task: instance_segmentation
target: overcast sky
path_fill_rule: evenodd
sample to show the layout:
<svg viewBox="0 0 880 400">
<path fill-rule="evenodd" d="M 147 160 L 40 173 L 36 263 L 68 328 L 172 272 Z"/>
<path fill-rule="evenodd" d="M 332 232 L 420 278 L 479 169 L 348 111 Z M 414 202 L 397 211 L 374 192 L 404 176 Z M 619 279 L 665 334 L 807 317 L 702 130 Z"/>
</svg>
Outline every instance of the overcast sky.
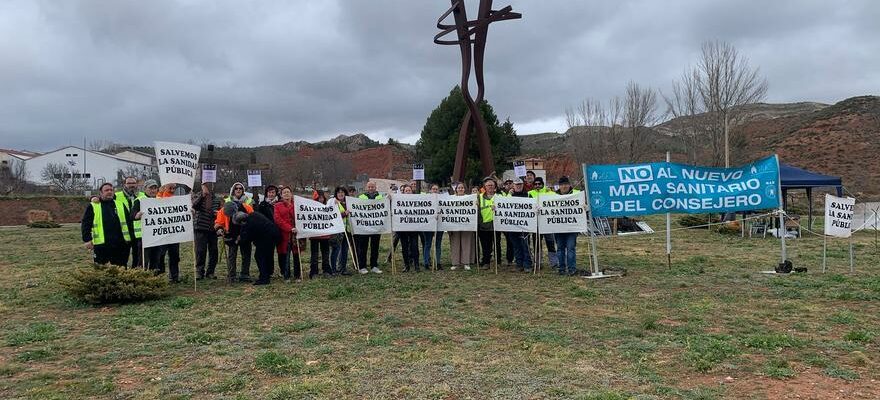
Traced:
<svg viewBox="0 0 880 400">
<path fill-rule="evenodd" d="M 217 144 L 231 141 L 247 146 L 320 139 L 361 132 L 383 142 L 390 137 L 414 143 L 429 113 L 460 79 L 460 57 L 458 47 L 433 45 L 436 20 L 450 5 L 447 0 L 252 1 L 230 0 L 183 1 L 163 0 L 122 0 L 64 1 L 4 0 L 0 6 L 0 147 L 42 151 L 99 139 L 130 144 L 151 144 L 153 140 L 211 139 Z M 520 134 L 565 130 L 564 108 L 589 97 L 603 100 L 622 93 L 628 79 L 665 91 L 686 66 L 696 63 L 701 42 L 716 39 L 733 43 L 769 81 L 768 102 L 814 101 L 832 103 L 854 96 L 880 93 L 880 1 L 706 1 L 652 1 L 495 0 L 495 9 L 510 3 L 524 18 L 492 24 L 486 54 L 487 97 L 501 119 L 510 117 Z M 478 0 L 467 0 L 473 18 Z"/>
</svg>

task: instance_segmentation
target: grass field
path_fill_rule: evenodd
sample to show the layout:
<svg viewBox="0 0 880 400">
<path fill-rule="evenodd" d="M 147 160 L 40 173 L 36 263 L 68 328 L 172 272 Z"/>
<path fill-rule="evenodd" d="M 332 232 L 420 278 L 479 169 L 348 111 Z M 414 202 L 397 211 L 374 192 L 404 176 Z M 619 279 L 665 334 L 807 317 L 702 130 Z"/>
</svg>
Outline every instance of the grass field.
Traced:
<svg viewBox="0 0 880 400">
<path fill-rule="evenodd" d="M 627 277 L 592 281 L 560 277 L 546 270 L 535 277 L 504 269 L 499 273 L 452 271 L 392 274 L 343 277 L 287 284 L 276 279 L 271 286 L 228 285 L 222 280 L 201 283 L 194 292 L 190 272 L 167 299 L 140 304 L 94 308 L 65 296 L 58 282 L 74 268 L 91 260 L 80 244 L 78 228 L 57 229 L 0 229 L 0 398 L 66 399 L 71 398 L 220 398 L 237 399 L 348 398 L 508 399 L 559 398 L 569 399 L 880 398 L 880 338 L 880 261 L 872 232 L 855 235 L 856 271 L 850 275 L 847 240 L 831 240 L 828 249 L 829 273 L 821 274 L 821 237 L 788 241 L 790 258 L 809 273 L 787 276 L 767 276 L 757 271 L 772 269 L 779 256 L 778 239 L 744 239 L 703 230 L 675 231 L 672 269 L 666 267 L 664 234 L 599 240 L 601 263 L 628 268 Z M 183 250 L 183 269 L 192 267 L 192 253 Z M 579 253 L 587 254 L 587 240 L 579 241 Z M 662 217 L 648 220 L 659 231 Z"/>
</svg>

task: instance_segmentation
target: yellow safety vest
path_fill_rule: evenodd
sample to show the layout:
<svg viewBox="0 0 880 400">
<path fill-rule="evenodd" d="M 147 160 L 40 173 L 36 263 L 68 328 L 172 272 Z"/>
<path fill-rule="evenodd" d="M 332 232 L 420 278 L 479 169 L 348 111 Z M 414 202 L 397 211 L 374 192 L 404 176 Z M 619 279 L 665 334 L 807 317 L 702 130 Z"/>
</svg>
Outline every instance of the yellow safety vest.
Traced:
<svg viewBox="0 0 880 400">
<path fill-rule="evenodd" d="M 105 239 L 103 223 L 103 219 L 101 203 L 90 203 L 93 209 L 92 240 L 92 245 L 100 245 L 105 243 Z M 131 241 L 125 216 L 124 211 L 116 201 L 114 201 L 115 210 L 119 219 L 123 237 L 127 243 Z"/>
<path fill-rule="evenodd" d="M 346 210 L 345 205 L 342 203 L 337 201 L 337 207 L 341 216 Z M 348 223 L 349 218 L 347 217 L 343 217 L 343 219 L 346 229 L 346 231 L 350 231 L 350 227 Z"/>
<path fill-rule="evenodd" d="M 252 205 L 253 201 L 254 200 L 250 197 L 246 197 L 244 202 L 243 203 L 245 204 Z M 233 201 L 230 196 L 226 196 L 224 199 L 224 203 L 232 202 Z"/>
<path fill-rule="evenodd" d="M 370 199 L 367 195 L 366 193 L 363 193 L 358 196 L 359 199 Z M 373 200 L 382 200 L 383 198 L 384 197 L 380 194 L 377 194 L 376 198 Z"/>
<path fill-rule="evenodd" d="M 478 196 L 480 196 L 480 213 L 482 222 L 490 222 L 494 220 L 494 211 L 492 208 L 494 204 L 494 198 L 499 195 L 497 193 L 490 199 L 486 199 L 482 193 Z"/>
<path fill-rule="evenodd" d="M 134 219 L 134 216 L 132 216 L 133 221 L 134 235 L 135 238 L 138 239 L 142 238 L 142 219 Z M 138 194 L 136 201 L 149 197 L 144 193 L 142 192 Z"/>
</svg>

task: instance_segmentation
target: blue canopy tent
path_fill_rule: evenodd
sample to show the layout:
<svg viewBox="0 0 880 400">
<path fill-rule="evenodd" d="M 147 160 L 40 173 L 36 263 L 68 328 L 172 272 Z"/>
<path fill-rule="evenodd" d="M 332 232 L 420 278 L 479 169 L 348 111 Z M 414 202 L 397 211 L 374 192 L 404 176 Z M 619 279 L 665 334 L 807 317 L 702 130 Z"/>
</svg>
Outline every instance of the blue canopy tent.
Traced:
<svg viewBox="0 0 880 400">
<path fill-rule="evenodd" d="M 783 210 L 787 205 L 787 192 L 790 190 L 804 189 L 807 193 L 809 212 L 808 221 L 808 229 L 812 229 L 812 189 L 819 187 L 832 187 L 836 189 L 837 196 L 842 197 L 842 181 L 840 177 L 825 175 L 813 172 L 789 165 L 780 163 L 780 177 L 783 202 Z"/>
</svg>

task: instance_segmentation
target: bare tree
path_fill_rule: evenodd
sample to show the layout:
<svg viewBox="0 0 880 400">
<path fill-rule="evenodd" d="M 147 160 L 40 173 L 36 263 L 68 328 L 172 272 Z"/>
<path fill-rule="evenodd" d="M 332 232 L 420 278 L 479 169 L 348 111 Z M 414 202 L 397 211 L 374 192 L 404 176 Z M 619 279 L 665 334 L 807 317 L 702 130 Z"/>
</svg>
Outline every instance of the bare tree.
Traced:
<svg viewBox="0 0 880 400">
<path fill-rule="evenodd" d="M 620 97 L 616 96 L 609 100 L 607 111 L 607 120 L 609 127 L 608 137 L 609 143 L 609 162 L 618 162 L 623 161 L 622 150 L 624 146 L 624 103 Z"/>
<path fill-rule="evenodd" d="M 50 187 L 69 194 L 79 190 L 85 189 L 87 182 L 79 171 L 70 169 L 66 165 L 59 163 L 50 163 L 45 166 L 41 172 L 41 177 L 43 181 L 48 183 Z"/>
<path fill-rule="evenodd" d="M 109 140 L 103 139 L 93 139 L 88 142 L 87 149 L 90 150 L 108 153 L 112 154 L 115 153 L 122 148 L 122 146 Z"/>
<path fill-rule="evenodd" d="M 332 187 L 341 184 L 347 184 L 354 176 L 353 162 L 338 151 L 333 149 L 324 149 L 317 152 L 314 157 L 316 173 L 322 186 Z"/>
<path fill-rule="evenodd" d="M 681 128 L 678 134 L 684 145 L 689 163 L 696 164 L 698 159 L 698 151 L 701 147 L 700 140 L 706 130 L 705 118 L 698 116 L 706 111 L 702 102 L 698 85 L 698 71 L 694 69 L 686 69 L 678 81 L 673 81 L 671 94 L 668 96 L 660 92 L 666 105 L 666 115 L 671 118 L 677 118 Z"/>
<path fill-rule="evenodd" d="M 27 186 L 27 179 L 28 173 L 26 163 L 22 160 L 13 159 L 8 165 L 0 166 L 0 189 L 4 195 L 12 194 L 21 190 Z"/>
<path fill-rule="evenodd" d="M 646 136 L 648 131 L 646 128 L 654 125 L 658 120 L 657 112 L 656 92 L 651 88 L 643 88 L 637 83 L 631 81 L 627 84 L 624 111 L 624 122 L 629 134 L 629 161 L 632 162 L 640 161 L 647 151 L 650 146 Z"/>
<path fill-rule="evenodd" d="M 758 102 L 765 97 L 768 86 L 766 79 L 760 77 L 758 68 L 751 68 L 748 59 L 740 54 L 734 46 L 728 43 L 720 41 L 703 42 L 701 57 L 695 71 L 695 76 L 697 87 L 706 110 L 714 120 L 712 131 L 716 143 L 718 137 L 723 137 L 723 150 L 724 165 L 729 168 L 730 162 L 730 129 L 738 123 L 741 115 L 737 111 L 737 107 Z M 716 161 L 720 159 L 716 149 L 713 155 Z"/>
<path fill-rule="evenodd" d="M 134 165 L 129 165 L 124 168 L 117 170 L 117 181 L 120 185 L 126 177 L 133 177 L 139 180 L 145 180 L 151 178 L 151 172 L 152 168 L 145 169 Z"/>
</svg>

